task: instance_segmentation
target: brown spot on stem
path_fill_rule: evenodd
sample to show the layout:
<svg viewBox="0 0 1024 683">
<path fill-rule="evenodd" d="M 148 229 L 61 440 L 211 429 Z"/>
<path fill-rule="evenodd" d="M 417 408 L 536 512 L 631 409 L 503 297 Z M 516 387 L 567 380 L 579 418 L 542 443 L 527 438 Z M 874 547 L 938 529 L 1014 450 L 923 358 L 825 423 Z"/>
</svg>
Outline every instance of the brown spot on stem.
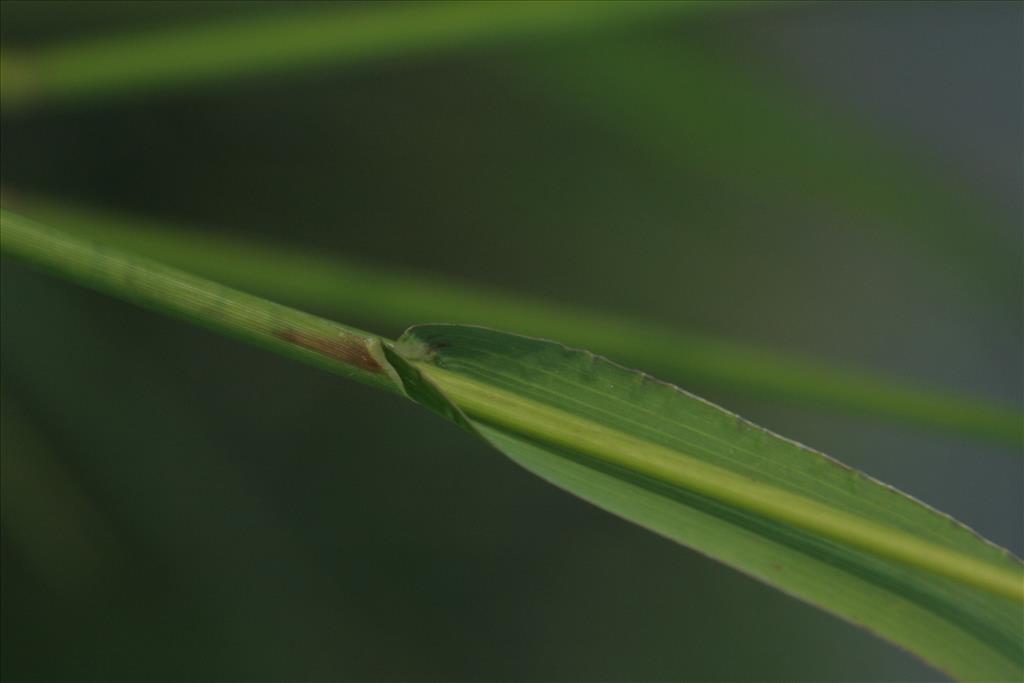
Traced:
<svg viewBox="0 0 1024 683">
<path fill-rule="evenodd" d="M 335 338 L 291 330 L 284 330 L 272 333 L 277 338 L 340 362 L 358 367 L 368 372 L 380 374 L 384 371 L 380 363 L 371 353 L 364 341 L 340 337 Z"/>
</svg>

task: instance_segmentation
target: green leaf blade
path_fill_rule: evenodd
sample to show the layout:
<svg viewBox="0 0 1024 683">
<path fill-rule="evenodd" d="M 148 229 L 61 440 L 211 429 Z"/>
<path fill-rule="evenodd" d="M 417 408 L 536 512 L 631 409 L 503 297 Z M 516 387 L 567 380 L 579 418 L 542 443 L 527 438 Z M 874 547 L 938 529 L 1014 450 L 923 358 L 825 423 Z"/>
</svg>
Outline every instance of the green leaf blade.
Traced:
<svg viewBox="0 0 1024 683">
<path fill-rule="evenodd" d="M 1019 560 L 947 517 L 812 450 L 768 432 L 679 389 L 590 354 L 552 343 L 475 327 L 437 325 L 413 328 L 397 343 L 281 306 L 133 255 L 82 240 L 0 210 L 0 250 L 8 255 L 92 288 L 179 317 L 368 384 L 409 397 L 469 429 L 542 477 L 608 510 L 747 573 L 779 589 L 869 629 L 964 680 L 1019 681 L 1024 670 L 1024 570 Z"/>
<path fill-rule="evenodd" d="M 869 629 L 956 676 L 968 680 L 1018 680 L 1024 668 L 1020 561 L 960 524 L 905 495 L 812 450 L 768 432 L 679 389 L 586 353 L 548 342 L 479 328 L 436 325 L 412 328 L 395 347 L 468 414 L 477 432 L 510 458 L 546 480 L 609 511 L 725 563 L 779 589 Z M 669 460 L 661 470 L 648 456 Z M 553 415 L 552 424 L 542 424 L 541 413 Z"/>
</svg>

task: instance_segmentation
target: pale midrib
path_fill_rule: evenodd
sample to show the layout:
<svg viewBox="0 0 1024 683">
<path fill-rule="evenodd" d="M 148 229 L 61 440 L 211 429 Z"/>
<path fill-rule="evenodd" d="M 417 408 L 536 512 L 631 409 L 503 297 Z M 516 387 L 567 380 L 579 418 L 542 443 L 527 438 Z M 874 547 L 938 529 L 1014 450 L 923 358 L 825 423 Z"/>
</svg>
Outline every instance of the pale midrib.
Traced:
<svg viewBox="0 0 1024 683">
<path fill-rule="evenodd" d="M 892 561 L 971 586 L 992 594 L 1024 603 L 1024 574 L 990 564 L 920 539 L 906 533 L 821 504 L 792 493 L 754 481 L 688 455 L 629 435 L 557 409 L 490 386 L 486 386 L 428 363 L 417 361 L 416 366 L 471 417 L 561 447 L 572 449 L 672 485 L 696 492 L 743 510 L 796 527 Z"/>
<path fill-rule="evenodd" d="M 680 447 L 694 449 L 698 453 L 691 453 L 695 457 L 700 457 L 700 452 L 714 456 L 739 468 L 755 467 L 754 462 L 769 460 L 769 457 L 736 443 L 731 443 L 707 431 L 703 431 L 691 425 L 683 424 L 678 425 L 699 438 L 715 442 L 720 450 L 716 452 L 715 447 L 688 441 L 655 425 L 665 416 L 638 404 L 632 407 L 652 418 L 645 423 L 629 418 L 624 412 L 614 413 L 573 397 L 537 385 L 532 391 L 542 391 L 555 399 L 572 402 L 582 407 L 601 412 L 612 419 L 631 421 L 637 428 L 658 434 L 671 441 L 677 441 Z M 826 489 L 838 499 L 856 498 L 856 494 L 850 494 L 833 483 L 783 463 L 784 473 L 764 471 L 758 472 L 762 476 L 782 484 L 783 473 L 792 482 L 802 482 L 804 486 Z M 496 349 L 483 351 L 496 360 L 504 358 L 496 346 L 474 339 L 477 348 L 486 347 Z M 573 389 L 590 392 L 597 398 L 608 398 L 592 387 L 580 384 Z M 552 379 L 562 379 L 558 374 L 541 367 L 533 367 L 533 372 L 539 372 Z M 816 457 L 826 457 L 794 442 L 794 446 Z M 884 510 L 880 502 L 870 499 L 866 503 L 878 511 Z M 908 525 L 914 522 L 901 511 L 898 515 L 900 521 Z M 921 532 L 935 538 L 942 538 L 936 530 L 926 529 Z M 512 382 L 515 378 L 492 371 L 487 373 Z M 740 458 L 730 457 L 726 451 L 730 447 L 744 456 Z M 763 429 L 752 425 L 757 430 Z"/>
</svg>

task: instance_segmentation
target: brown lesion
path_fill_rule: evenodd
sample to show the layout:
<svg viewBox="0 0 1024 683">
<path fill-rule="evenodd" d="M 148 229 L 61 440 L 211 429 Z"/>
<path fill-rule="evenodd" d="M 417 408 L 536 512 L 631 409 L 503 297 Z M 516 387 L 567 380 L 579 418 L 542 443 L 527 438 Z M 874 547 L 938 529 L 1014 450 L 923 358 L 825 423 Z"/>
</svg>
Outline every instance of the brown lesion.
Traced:
<svg viewBox="0 0 1024 683">
<path fill-rule="evenodd" d="M 335 337 L 324 336 L 296 330 L 283 330 L 272 333 L 276 338 L 314 352 L 326 357 L 361 369 L 368 372 L 379 374 L 385 372 L 379 360 L 374 357 L 365 341 L 357 338 Z"/>
</svg>

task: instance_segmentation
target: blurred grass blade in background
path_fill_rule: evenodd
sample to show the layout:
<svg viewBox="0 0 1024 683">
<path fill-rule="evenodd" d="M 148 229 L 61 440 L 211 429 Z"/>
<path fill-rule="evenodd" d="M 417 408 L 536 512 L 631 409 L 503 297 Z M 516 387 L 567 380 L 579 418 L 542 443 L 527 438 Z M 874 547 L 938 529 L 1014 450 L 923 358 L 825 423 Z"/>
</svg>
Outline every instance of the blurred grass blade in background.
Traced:
<svg viewBox="0 0 1024 683">
<path fill-rule="evenodd" d="M 411 328 L 395 347 L 462 409 L 482 436 L 515 461 L 554 484 L 608 510 L 874 631 L 956 676 L 971 680 L 1017 680 L 1024 671 L 1021 613 L 1024 585 L 1020 561 L 944 515 L 819 453 L 778 436 L 679 389 L 585 352 L 549 342 L 473 327 L 437 325 Z M 434 393 L 420 399 L 428 405 L 437 402 Z"/>
<path fill-rule="evenodd" d="M 0 247 L 7 254 L 80 283 L 145 306 L 170 313 L 385 390 L 406 395 L 480 435 L 520 464 L 570 492 L 871 630 L 954 675 L 968 680 L 1019 680 L 1024 671 L 1022 608 L 1024 604 L 1024 574 L 1019 560 L 948 517 L 814 451 L 777 436 L 677 388 L 583 352 L 553 343 L 476 327 L 437 325 L 413 327 L 396 343 L 242 293 L 132 255 L 52 230 L 5 210 L 0 215 Z"/>
<path fill-rule="evenodd" d="M 99 39 L 47 49 L 35 54 L 6 53 L 0 61 L 2 92 L 5 105 L 26 106 L 35 102 L 85 100 L 133 91 L 158 89 L 327 64 L 340 65 L 478 45 L 494 46 L 514 37 L 527 38 L 591 29 L 620 27 L 624 21 L 655 18 L 670 13 L 740 7 L 748 2 L 666 2 L 639 0 L 632 2 L 514 2 L 503 0 L 496 2 L 450 2 L 400 3 L 354 7 L 344 4 L 324 3 L 285 14 L 251 17 Z"/>
<path fill-rule="evenodd" d="M 4 203 L 78 235 L 117 246 L 254 293 L 313 310 L 402 328 L 413 320 L 476 324 L 565 341 L 686 384 L 698 382 L 748 395 L 795 402 L 806 407 L 874 417 L 940 431 L 969 435 L 1009 446 L 1019 455 L 1024 438 L 1024 417 L 1011 406 L 908 385 L 860 371 L 847 371 L 811 360 L 613 314 L 571 307 L 425 276 L 357 265 L 305 252 L 229 238 L 187 232 L 146 221 L 119 218 L 65 203 L 5 192 Z"/>
<path fill-rule="evenodd" d="M 243 293 L 150 261 L 129 258 L 102 247 L 41 226 L 1 208 L 3 251 L 45 268 L 55 270 L 61 275 L 79 283 L 150 308 L 154 308 L 340 374 L 375 387 L 401 393 L 397 378 L 384 359 L 380 339 L 373 335 Z"/>
<path fill-rule="evenodd" d="M 113 534 L 94 503 L 55 454 L 43 435 L 34 427 L 7 387 L 0 387 L 0 528 L 5 538 L 11 539 L 15 553 L 25 558 L 44 580 L 50 589 L 63 594 L 94 590 L 118 553 Z"/>
<path fill-rule="evenodd" d="M 638 142 L 669 164 L 693 168 L 744 193 L 760 193 L 776 202 L 810 197 L 821 206 L 836 205 L 850 211 L 859 226 L 900 241 L 910 239 L 919 253 L 938 261 L 934 267 L 957 270 L 965 289 L 984 293 L 973 301 L 1015 310 L 1020 302 L 1012 297 L 1018 265 L 1008 249 L 970 228 L 974 223 L 1000 220 L 941 173 L 932 172 L 894 146 L 763 70 L 757 72 L 695 39 L 653 35 L 643 42 L 629 39 L 594 49 L 582 44 L 526 63 L 511 74 L 528 90 L 543 90 L 544 97 L 630 141 Z M 327 66 L 369 64 L 398 57 L 504 44 L 602 29 L 618 33 L 632 23 L 714 11 L 786 6 L 791 3 L 705 2 L 438 2 L 357 7 L 329 6 L 215 20 L 55 46 L 33 54 L 6 48 L 0 61 L 0 93 L 9 112 L 39 103 L 100 99 L 128 92 L 149 91 Z"/>
<path fill-rule="evenodd" d="M 914 144 L 890 136 L 773 74 L 770 68 L 752 67 L 748 61 L 697 40 L 638 40 L 626 38 L 609 45 L 568 50 L 518 69 L 515 80 L 527 91 L 537 93 L 583 120 L 644 149 L 653 161 L 664 164 L 672 175 L 689 171 L 727 185 L 731 191 L 775 204 L 798 203 L 824 213 L 826 224 L 853 221 L 858 230 L 875 232 L 894 245 L 906 242 L 935 269 L 951 273 L 973 304 L 1015 311 L 1019 308 L 1019 255 L 1007 239 L 994 239 L 989 231 L 973 229 L 978 222 L 1002 224 L 1007 220 L 988 206 L 953 169 L 936 169 L 914 153 Z"/>
</svg>

